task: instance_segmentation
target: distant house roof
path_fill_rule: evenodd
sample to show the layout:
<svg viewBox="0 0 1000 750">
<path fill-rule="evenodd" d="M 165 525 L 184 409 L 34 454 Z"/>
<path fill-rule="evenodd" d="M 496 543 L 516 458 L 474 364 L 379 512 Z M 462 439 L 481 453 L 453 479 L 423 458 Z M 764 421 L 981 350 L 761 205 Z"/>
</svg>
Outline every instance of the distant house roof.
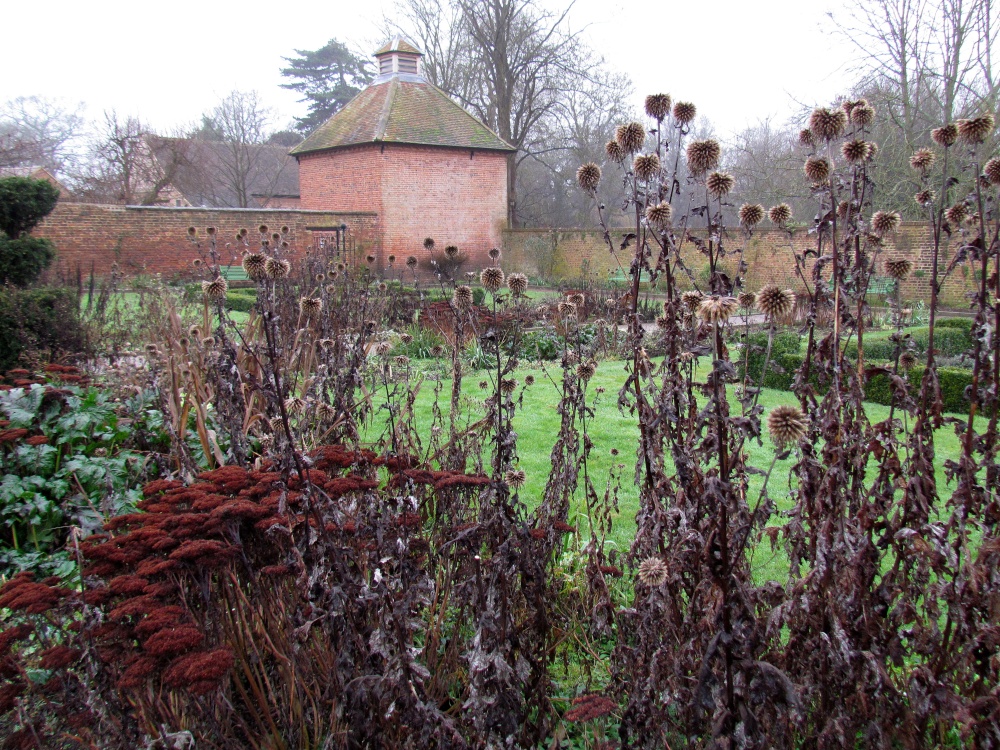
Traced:
<svg viewBox="0 0 1000 750">
<path fill-rule="evenodd" d="M 289 155 L 285 146 L 241 144 L 238 159 L 231 145 L 223 142 L 198 139 L 185 139 L 150 136 L 148 140 L 151 151 L 163 170 L 169 170 L 169 184 L 193 206 L 236 207 L 241 205 L 239 185 L 245 182 L 245 198 L 256 198 L 255 204 L 265 203 L 271 197 L 299 197 L 298 162 Z"/>
<path fill-rule="evenodd" d="M 67 188 L 50 171 L 43 167 L 39 166 L 20 166 L 18 167 L 0 167 L 0 178 L 5 177 L 23 177 L 44 180 L 58 188 L 63 195 L 68 194 Z"/>
<path fill-rule="evenodd" d="M 487 127 L 453 101 L 441 90 L 427 81 L 416 66 L 415 56 L 423 54 L 405 39 L 396 38 L 375 53 L 382 72 L 376 80 L 290 152 L 294 156 L 320 151 L 371 143 L 393 143 L 501 151 L 516 150 Z M 407 68 L 398 58 L 409 58 L 413 67 Z"/>
</svg>

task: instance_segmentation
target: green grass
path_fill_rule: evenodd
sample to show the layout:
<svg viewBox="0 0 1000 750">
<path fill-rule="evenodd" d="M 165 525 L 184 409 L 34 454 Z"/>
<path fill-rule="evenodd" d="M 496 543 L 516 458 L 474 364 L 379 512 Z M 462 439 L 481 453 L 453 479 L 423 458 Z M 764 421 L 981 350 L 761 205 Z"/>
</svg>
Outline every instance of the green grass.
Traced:
<svg viewBox="0 0 1000 750">
<path fill-rule="evenodd" d="M 595 409 L 595 418 L 588 421 L 588 432 L 594 444 L 588 469 L 598 494 L 603 494 L 613 464 L 622 464 L 620 505 L 608 543 L 622 551 L 627 551 L 634 535 L 638 496 L 634 478 L 638 432 L 636 418 L 627 412 L 621 413 L 617 406 L 617 393 L 625 379 L 625 362 L 603 361 L 588 386 L 588 401 Z M 525 367 L 518 370 L 517 377 L 521 384 L 529 373 L 535 377 L 535 384 L 526 389 L 522 406 L 515 415 L 514 428 L 518 436 L 519 465 L 528 475 L 520 498 L 530 507 L 535 507 L 541 500 L 551 466 L 550 455 L 560 424 L 557 409 L 560 397 L 559 390 L 549 377 L 557 381 L 562 372 L 554 362 L 545 370 L 539 367 Z M 787 458 L 776 462 L 767 489 L 778 507 L 778 515 L 771 520 L 771 526 L 784 524 L 781 514 L 792 508 L 793 478 L 790 473 L 798 458 L 796 451 Z M 760 581 L 786 579 L 788 570 L 787 559 L 781 547 L 773 553 L 766 538 L 753 555 L 754 576 Z M 952 494 L 944 476 L 943 461 L 958 458 L 960 447 L 952 426 L 937 431 L 935 464 L 937 485 L 943 500 Z M 745 447 L 750 465 L 766 471 L 775 455 L 774 447 L 766 435 L 761 441 L 748 440 Z M 430 427 L 433 389 L 430 383 L 424 383 L 415 405 L 416 424 L 422 435 L 426 435 Z M 480 373 L 469 373 L 463 381 L 463 394 L 476 414 L 482 414 L 481 401 L 491 392 L 479 390 L 477 384 L 484 376 Z M 778 405 L 798 403 L 792 393 L 764 388 L 760 400 L 765 415 Z M 586 517 L 582 499 L 582 490 L 578 490 L 570 521 L 586 530 Z M 865 405 L 869 421 L 875 423 L 888 418 L 889 407 L 871 403 Z M 752 508 L 756 504 L 763 481 L 763 476 L 750 475 L 748 500 Z M 445 400 L 450 391 L 450 380 L 442 390 Z M 734 399 L 732 405 L 734 413 L 738 413 L 739 405 Z M 441 409 L 448 414 L 446 400 Z M 872 462 L 869 470 L 876 471 L 876 464 Z M 617 449 L 618 455 L 612 457 L 611 449 Z M 606 389 L 599 395 L 595 394 L 598 388 Z"/>
</svg>

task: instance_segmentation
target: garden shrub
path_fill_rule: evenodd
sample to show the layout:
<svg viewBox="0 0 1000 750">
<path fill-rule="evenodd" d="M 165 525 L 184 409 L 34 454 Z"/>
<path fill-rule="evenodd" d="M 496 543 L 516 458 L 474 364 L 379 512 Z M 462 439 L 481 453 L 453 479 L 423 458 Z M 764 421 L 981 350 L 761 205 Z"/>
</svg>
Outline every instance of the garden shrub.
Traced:
<svg viewBox="0 0 1000 750">
<path fill-rule="evenodd" d="M 42 272 L 50 265 L 55 254 L 53 246 L 48 240 L 26 236 L 54 207 L 58 198 L 58 190 L 46 181 L 18 177 L 0 178 L 0 284 L 10 284 L 23 287 L 34 283 Z"/>
<path fill-rule="evenodd" d="M 431 350 L 437 346 L 443 346 L 447 343 L 444 337 L 436 330 L 418 325 L 413 325 L 408 328 L 407 332 L 411 338 L 409 342 L 404 342 L 400 339 L 395 344 L 391 352 L 391 356 L 406 356 L 412 359 L 426 359 L 432 357 Z"/>
<path fill-rule="evenodd" d="M 58 288 L 44 288 L 28 290 L 7 287 L 0 290 L 0 370 L 5 370 L 16 365 L 25 352 L 38 352 L 44 359 L 54 359 L 64 355 L 80 352 L 86 349 L 86 337 L 80 320 L 79 299 L 73 290 Z"/>
<path fill-rule="evenodd" d="M 796 364 L 789 369 L 788 364 L 796 361 L 795 356 L 799 351 L 801 344 L 800 336 L 794 332 L 784 332 L 775 334 L 771 350 L 771 363 L 763 385 L 766 387 L 786 390 L 790 388 Z M 744 376 L 742 370 L 745 361 L 751 383 L 760 383 L 762 370 L 767 352 L 768 335 L 765 331 L 751 334 L 745 343 L 748 348 L 747 356 L 740 359 L 740 377 Z M 775 365 L 787 372 L 783 373 L 776 369 Z M 797 363 L 801 363 L 800 357 Z"/>
<path fill-rule="evenodd" d="M 960 413 L 968 413 L 970 403 L 965 393 L 972 381 L 972 373 L 969 369 L 949 367 L 938 367 L 938 374 L 943 408 L 945 412 Z M 880 372 L 867 379 L 865 386 L 865 399 L 871 402 L 887 405 L 891 403 L 892 391 L 888 377 Z M 909 369 L 908 376 L 909 389 L 912 395 L 918 393 L 925 369 L 922 365 Z"/>
<path fill-rule="evenodd" d="M 226 309 L 231 311 L 242 312 L 246 313 L 251 311 L 257 300 L 257 296 L 256 289 L 238 289 L 228 291 L 226 298 Z"/>
</svg>

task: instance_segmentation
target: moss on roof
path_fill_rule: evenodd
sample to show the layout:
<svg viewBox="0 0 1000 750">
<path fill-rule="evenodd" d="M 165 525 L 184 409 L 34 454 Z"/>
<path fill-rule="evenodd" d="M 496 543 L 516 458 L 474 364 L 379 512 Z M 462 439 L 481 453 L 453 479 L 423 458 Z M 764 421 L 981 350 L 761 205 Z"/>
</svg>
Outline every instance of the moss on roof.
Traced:
<svg viewBox="0 0 1000 750">
<path fill-rule="evenodd" d="M 502 151 L 515 150 L 479 121 L 455 103 L 442 91 L 426 81 L 407 80 L 394 76 L 387 80 L 368 87 L 289 153 L 296 155 L 368 143 L 398 143 Z"/>
</svg>

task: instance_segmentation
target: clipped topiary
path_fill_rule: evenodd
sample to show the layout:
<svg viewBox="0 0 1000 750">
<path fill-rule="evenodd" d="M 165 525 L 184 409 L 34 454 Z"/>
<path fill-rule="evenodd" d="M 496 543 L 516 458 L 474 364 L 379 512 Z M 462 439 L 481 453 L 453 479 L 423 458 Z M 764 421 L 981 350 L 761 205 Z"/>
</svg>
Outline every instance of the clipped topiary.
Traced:
<svg viewBox="0 0 1000 750">
<path fill-rule="evenodd" d="M 46 181 L 19 177 L 0 178 L 0 263 L 0 284 L 10 284 L 22 287 L 32 284 L 51 263 L 55 254 L 54 248 L 48 240 L 26 236 L 54 207 L 59 195 L 58 189 Z"/>
</svg>

